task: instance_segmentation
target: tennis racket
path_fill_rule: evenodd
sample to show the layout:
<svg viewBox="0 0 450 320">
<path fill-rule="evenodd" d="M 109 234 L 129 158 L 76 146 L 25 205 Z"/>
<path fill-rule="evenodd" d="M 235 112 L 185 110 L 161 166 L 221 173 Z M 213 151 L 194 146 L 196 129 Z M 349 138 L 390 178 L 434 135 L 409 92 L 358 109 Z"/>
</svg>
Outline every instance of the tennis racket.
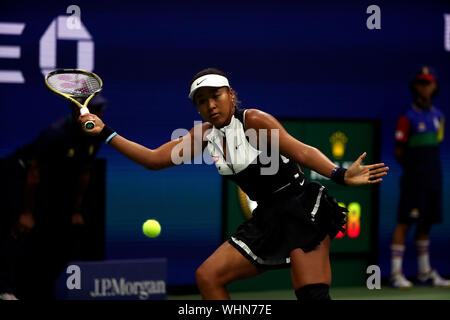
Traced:
<svg viewBox="0 0 450 320">
<path fill-rule="evenodd" d="M 79 69 L 58 69 L 48 73 L 45 78 L 46 85 L 52 92 L 65 98 L 76 104 L 80 109 L 80 114 L 83 115 L 89 113 L 87 106 L 91 99 L 102 90 L 103 83 L 100 77 L 94 73 Z M 85 124 L 86 129 L 91 130 L 95 127 L 95 123 L 92 121 L 87 121 Z M 82 105 L 77 99 L 85 102 Z"/>
</svg>

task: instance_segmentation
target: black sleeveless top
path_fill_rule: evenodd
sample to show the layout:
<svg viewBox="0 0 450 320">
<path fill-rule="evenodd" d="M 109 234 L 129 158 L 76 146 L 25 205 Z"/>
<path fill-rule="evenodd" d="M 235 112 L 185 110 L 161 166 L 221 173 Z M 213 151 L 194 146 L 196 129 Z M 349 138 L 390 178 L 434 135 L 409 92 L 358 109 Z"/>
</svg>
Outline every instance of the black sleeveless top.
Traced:
<svg viewBox="0 0 450 320">
<path fill-rule="evenodd" d="M 207 148 L 212 157 L 219 172 L 222 176 L 235 182 L 249 197 L 252 201 L 260 201 L 281 190 L 289 185 L 293 181 L 303 177 L 298 164 L 292 160 L 285 157 L 278 152 L 278 154 L 271 155 L 271 147 L 263 148 L 260 146 L 258 151 L 254 146 L 256 143 L 256 134 L 261 135 L 261 133 L 251 129 L 245 130 L 245 112 L 247 109 L 236 108 L 229 125 L 223 127 L 219 129 L 214 127 L 206 137 L 208 141 Z M 224 157 L 222 143 L 224 135 L 227 146 L 227 158 Z M 249 141 L 254 141 L 252 146 Z"/>
</svg>

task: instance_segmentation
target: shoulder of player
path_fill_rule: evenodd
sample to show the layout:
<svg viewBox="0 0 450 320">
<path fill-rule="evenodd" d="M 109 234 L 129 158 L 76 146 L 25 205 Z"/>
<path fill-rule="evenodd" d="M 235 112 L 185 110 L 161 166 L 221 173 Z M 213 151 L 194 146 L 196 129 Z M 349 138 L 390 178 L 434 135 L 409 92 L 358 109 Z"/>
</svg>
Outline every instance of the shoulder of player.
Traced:
<svg viewBox="0 0 450 320">
<path fill-rule="evenodd" d="M 203 134 L 206 130 L 211 129 L 212 129 L 213 125 L 211 123 L 207 122 L 196 123 L 190 130 L 191 135 L 192 133 L 193 135 L 194 131 L 201 130 Z"/>
<path fill-rule="evenodd" d="M 193 137 L 198 140 L 203 141 L 206 134 L 212 130 L 213 126 L 211 123 L 207 122 L 202 122 L 194 125 L 189 132 L 190 136 Z M 201 135 L 199 134 L 201 131 Z"/>
<path fill-rule="evenodd" d="M 211 123 L 207 122 L 204 122 L 200 124 L 202 128 L 202 131 L 205 131 L 213 128 L 213 125 Z"/>
<path fill-rule="evenodd" d="M 245 115 L 245 126 L 248 130 L 249 128 L 258 129 L 264 128 L 268 129 L 275 128 L 280 128 L 282 124 L 280 124 L 275 117 L 268 113 L 257 109 L 247 109 Z"/>
</svg>

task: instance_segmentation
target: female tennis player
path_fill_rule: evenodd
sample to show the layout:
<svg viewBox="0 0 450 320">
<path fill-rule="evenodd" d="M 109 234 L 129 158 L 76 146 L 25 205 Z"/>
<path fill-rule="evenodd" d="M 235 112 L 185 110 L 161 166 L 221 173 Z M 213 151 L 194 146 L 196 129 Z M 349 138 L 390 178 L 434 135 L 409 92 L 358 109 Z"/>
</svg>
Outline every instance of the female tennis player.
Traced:
<svg viewBox="0 0 450 320">
<path fill-rule="evenodd" d="M 151 170 L 159 170 L 180 164 L 179 158 L 190 154 L 189 161 L 201 155 L 205 147 L 211 155 L 220 174 L 224 177 L 236 182 L 247 195 L 258 204 L 251 218 L 238 227 L 230 239 L 221 245 L 196 271 L 196 280 L 203 299 L 230 299 L 225 286 L 234 281 L 256 276 L 267 270 L 279 268 L 290 267 L 293 286 L 298 300 L 329 300 L 329 286 L 331 282 L 331 271 L 329 257 L 330 242 L 346 223 L 346 210 L 338 205 L 335 199 L 328 195 L 327 190 L 320 183 L 307 181 L 299 166 L 305 166 L 338 183 L 349 185 L 371 184 L 380 182 L 389 169 L 382 164 L 361 165 L 366 153 L 362 154 L 348 169 L 338 167 L 317 149 L 293 138 L 273 116 L 257 109 L 239 109 L 236 94 L 230 85 L 227 76 L 220 70 L 209 68 L 198 73 L 191 82 L 189 96 L 205 121 L 191 129 L 189 134 L 166 143 L 155 149 L 150 149 L 126 139 L 107 126 L 95 115 L 89 114 L 79 117 L 82 124 L 90 120 L 95 122 L 95 128 L 84 132 L 93 135 L 99 135 L 114 148 L 133 161 Z M 272 164 L 261 158 L 269 156 L 261 150 L 272 150 L 270 157 Z M 255 140 L 250 138 L 250 131 L 258 133 Z M 273 154 L 277 146 L 279 151 L 278 156 Z M 275 164 L 276 170 L 269 170 Z M 203 147 L 195 148 L 196 144 Z"/>
</svg>

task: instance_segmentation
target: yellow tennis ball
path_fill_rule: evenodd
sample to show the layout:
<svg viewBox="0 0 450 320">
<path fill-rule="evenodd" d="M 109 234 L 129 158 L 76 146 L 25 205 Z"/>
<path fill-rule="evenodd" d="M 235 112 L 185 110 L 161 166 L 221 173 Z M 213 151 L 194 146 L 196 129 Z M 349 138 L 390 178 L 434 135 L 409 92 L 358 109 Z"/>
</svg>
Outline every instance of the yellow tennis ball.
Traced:
<svg viewBox="0 0 450 320">
<path fill-rule="evenodd" d="M 151 238 L 155 238 L 155 237 L 159 236 L 161 229 L 159 222 L 153 219 L 148 219 L 143 225 L 143 233 L 147 236 Z"/>
</svg>

